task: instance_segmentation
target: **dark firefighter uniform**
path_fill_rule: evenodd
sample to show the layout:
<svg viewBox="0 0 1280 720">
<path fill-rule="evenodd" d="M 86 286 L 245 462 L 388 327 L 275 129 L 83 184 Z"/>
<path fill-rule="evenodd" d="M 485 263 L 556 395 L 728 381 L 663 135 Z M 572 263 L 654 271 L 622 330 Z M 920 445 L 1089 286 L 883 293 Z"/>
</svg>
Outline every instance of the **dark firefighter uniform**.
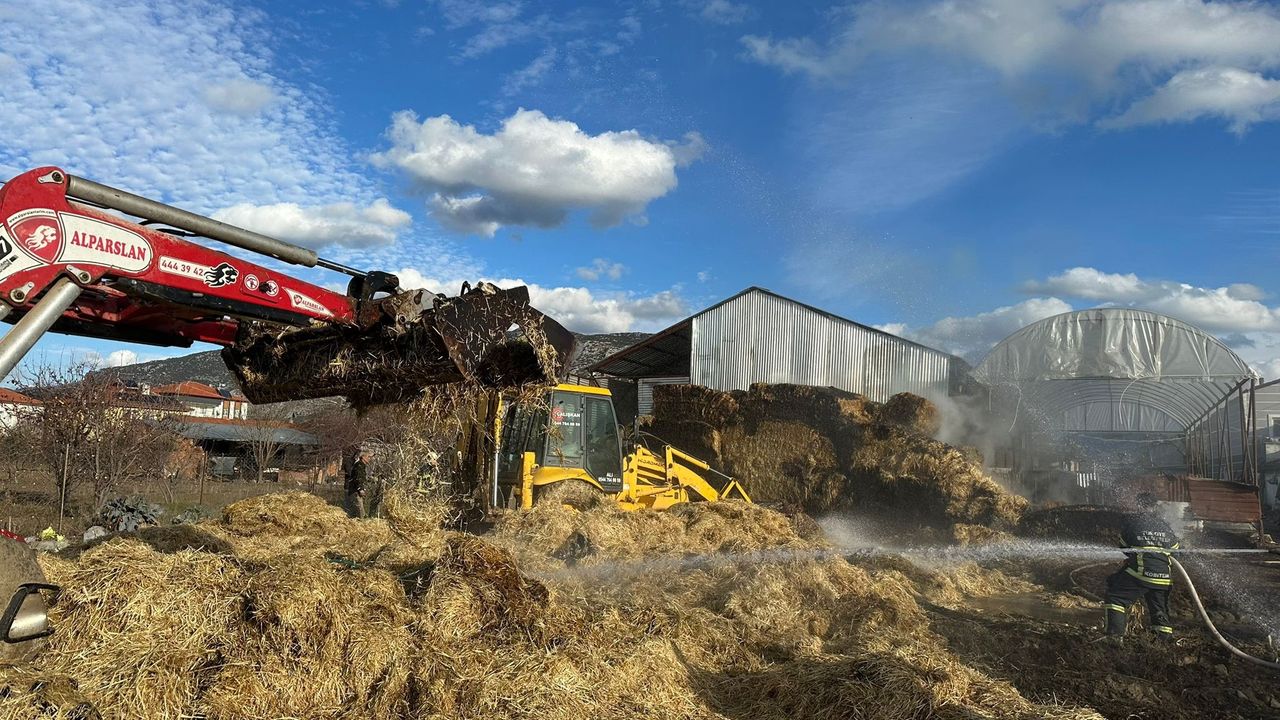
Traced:
<svg viewBox="0 0 1280 720">
<path fill-rule="evenodd" d="M 1107 635 L 1122 636 L 1125 632 L 1128 611 L 1131 605 L 1141 597 L 1145 600 L 1149 615 L 1150 629 L 1163 639 L 1173 639 L 1169 616 L 1169 596 L 1172 584 L 1170 552 L 1179 547 L 1179 541 L 1167 523 L 1152 512 L 1141 512 L 1128 516 L 1122 530 L 1122 540 L 1127 558 L 1122 568 L 1108 578 L 1105 602 Z"/>
</svg>

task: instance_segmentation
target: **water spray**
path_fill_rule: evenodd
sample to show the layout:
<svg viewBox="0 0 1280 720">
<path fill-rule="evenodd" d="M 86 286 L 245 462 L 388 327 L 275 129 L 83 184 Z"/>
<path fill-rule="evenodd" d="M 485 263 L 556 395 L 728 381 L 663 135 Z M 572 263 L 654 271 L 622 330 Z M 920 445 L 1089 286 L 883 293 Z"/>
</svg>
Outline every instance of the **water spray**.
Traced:
<svg viewBox="0 0 1280 720">
<path fill-rule="evenodd" d="M 1280 671 L 1280 663 L 1272 662 L 1258 658 L 1242 651 L 1226 640 L 1216 627 L 1209 616 L 1195 587 L 1188 574 L 1180 562 L 1170 555 L 1170 562 L 1188 589 L 1200 616 L 1210 630 L 1216 641 L 1234 655 L 1246 661 L 1274 670 Z"/>
</svg>

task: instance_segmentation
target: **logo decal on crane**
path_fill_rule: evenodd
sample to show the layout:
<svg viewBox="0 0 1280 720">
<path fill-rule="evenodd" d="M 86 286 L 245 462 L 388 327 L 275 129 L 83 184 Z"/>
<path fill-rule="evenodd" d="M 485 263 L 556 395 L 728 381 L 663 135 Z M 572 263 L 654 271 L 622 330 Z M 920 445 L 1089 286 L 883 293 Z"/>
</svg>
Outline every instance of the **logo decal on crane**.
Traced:
<svg viewBox="0 0 1280 720">
<path fill-rule="evenodd" d="M 63 244 L 60 226 L 56 216 L 46 211 L 17 213 L 9 219 L 9 225 L 18 245 L 33 257 L 45 263 L 52 263 L 57 260 Z"/>
<path fill-rule="evenodd" d="M 222 262 L 218 266 L 206 269 L 203 275 L 203 282 L 210 287 L 221 287 L 235 283 L 239 275 L 239 271 L 227 262 Z"/>
</svg>

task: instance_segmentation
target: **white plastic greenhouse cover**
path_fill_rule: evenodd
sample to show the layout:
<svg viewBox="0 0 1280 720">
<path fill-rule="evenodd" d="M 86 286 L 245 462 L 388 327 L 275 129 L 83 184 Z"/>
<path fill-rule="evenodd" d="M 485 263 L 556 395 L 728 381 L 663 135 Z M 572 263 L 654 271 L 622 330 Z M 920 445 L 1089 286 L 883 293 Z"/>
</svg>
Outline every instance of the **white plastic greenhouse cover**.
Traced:
<svg viewBox="0 0 1280 720">
<path fill-rule="evenodd" d="M 1029 412 L 1042 416 L 1069 431 L 1134 431 L 1181 432 L 1242 379 L 1256 377 L 1248 365 L 1218 339 L 1180 320 L 1148 311 L 1116 308 L 1103 308 L 1060 314 L 1026 326 L 999 343 L 974 370 L 974 377 L 994 389 L 1013 392 Z"/>
</svg>

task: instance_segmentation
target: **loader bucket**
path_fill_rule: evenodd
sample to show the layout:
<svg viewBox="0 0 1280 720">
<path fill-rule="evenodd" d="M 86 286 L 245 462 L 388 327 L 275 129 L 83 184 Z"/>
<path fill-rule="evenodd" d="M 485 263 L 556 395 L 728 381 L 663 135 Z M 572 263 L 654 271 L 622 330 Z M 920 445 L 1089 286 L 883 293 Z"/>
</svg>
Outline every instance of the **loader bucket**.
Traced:
<svg viewBox="0 0 1280 720">
<path fill-rule="evenodd" d="M 283 331 L 251 330 L 236 345 L 222 350 L 223 360 L 238 379 L 245 396 L 254 404 L 344 395 L 355 408 L 408 400 L 430 385 L 465 382 L 499 389 L 558 383 L 563 376 L 573 349 L 574 336 L 556 322 L 529 306 L 528 288 L 500 289 L 484 283 L 456 297 L 443 297 L 419 290 L 392 295 L 363 308 L 358 326 L 323 325 Z"/>
</svg>

